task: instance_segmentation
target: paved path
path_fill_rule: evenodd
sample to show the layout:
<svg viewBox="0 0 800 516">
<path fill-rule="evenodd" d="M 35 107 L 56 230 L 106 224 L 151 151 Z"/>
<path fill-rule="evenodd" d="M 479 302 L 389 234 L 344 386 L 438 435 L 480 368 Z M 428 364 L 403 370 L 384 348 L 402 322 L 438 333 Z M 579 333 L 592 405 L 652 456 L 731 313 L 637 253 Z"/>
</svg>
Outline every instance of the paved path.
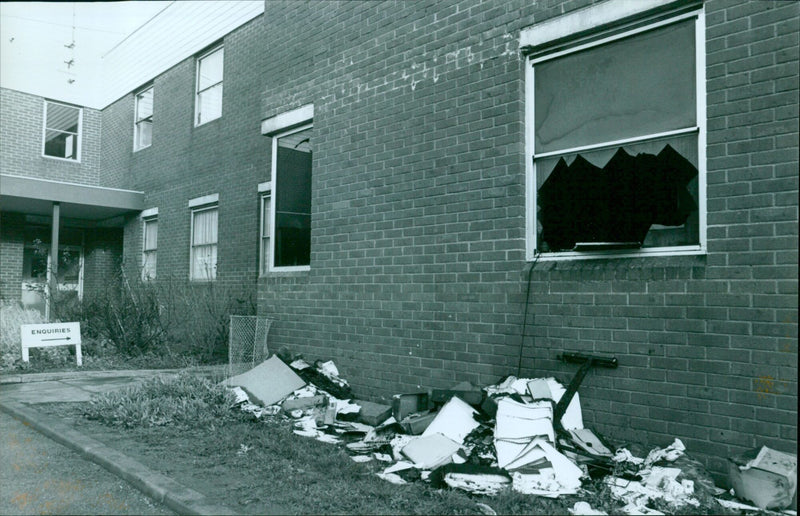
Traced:
<svg viewBox="0 0 800 516">
<path fill-rule="evenodd" d="M 99 466 L 82 458 L 78 454 L 47 438 L 5 413 L 0 413 L 0 514 L 138 514 L 157 515 L 173 513 L 163 505 L 155 502 L 118 477 Z"/>
<path fill-rule="evenodd" d="M 3 415 L 4 426 L 0 426 L 1 475 L 0 480 L 0 514 L 41 514 L 45 513 L 92 514 L 170 514 L 169 508 L 181 514 L 236 514 L 232 509 L 209 501 L 203 494 L 188 488 L 168 477 L 148 468 L 134 457 L 129 457 L 83 434 L 37 407 L 40 403 L 88 401 L 92 394 L 121 389 L 158 374 L 172 374 L 176 371 L 126 371 L 49 373 L 0 377 L 0 409 L 14 417 Z M 128 498 L 116 498 L 118 490 L 100 487 L 98 492 L 91 490 L 92 479 L 80 476 L 83 468 L 90 467 L 108 470 L 105 477 L 120 485 L 137 489 L 157 502 L 127 511 Z M 32 442 L 35 434 L 40 446 L 50 445 L 54 447 L 43 453 L 37 448 L 16 454 L 15 450 Z M 58 457 L 59 468 L 53 465 L 53 475 L 47 474 L 51 467 L 50 456 Z M 213 368 L 205 368 L 197 374 L 209 374 Z M 51 441 L 38 433 L 43 434 L 56 442 Z"/>
</svg>

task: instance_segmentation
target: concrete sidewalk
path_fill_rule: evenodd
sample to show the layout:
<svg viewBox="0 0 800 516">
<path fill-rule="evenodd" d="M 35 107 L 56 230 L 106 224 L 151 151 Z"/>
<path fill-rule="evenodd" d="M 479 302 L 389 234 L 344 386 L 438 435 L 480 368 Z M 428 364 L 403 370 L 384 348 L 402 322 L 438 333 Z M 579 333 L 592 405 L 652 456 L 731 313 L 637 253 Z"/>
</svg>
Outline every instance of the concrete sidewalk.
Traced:
<svg viewBox="0 0 800 516">
<path fill-rule="evenodd" d="M 176 374 L 176 370 L 149 370 L 145 371 L 121 371 L 61 373 L 46 373 L 35 375 L 17 375 L 0 379 L 0 408 L 61 444 L 76 451 L 86 458 L 98 464 L 127 481 L 147 495 L 180 514 L 237 514 L 232 509 L 211 502 L 204 495 L 186 487 L 166 476 L 147 468 L 144 464 L 109 447 L 85 435 L 60 420 L 36 409 L 38 404 L 57 402 L 84 402 L 89 400 L 92 394 L 117 390 L 137 384 L 147 378 L 163 374 Z M 210 374 L 199 368 L 197 374 Z"/>
</svg>

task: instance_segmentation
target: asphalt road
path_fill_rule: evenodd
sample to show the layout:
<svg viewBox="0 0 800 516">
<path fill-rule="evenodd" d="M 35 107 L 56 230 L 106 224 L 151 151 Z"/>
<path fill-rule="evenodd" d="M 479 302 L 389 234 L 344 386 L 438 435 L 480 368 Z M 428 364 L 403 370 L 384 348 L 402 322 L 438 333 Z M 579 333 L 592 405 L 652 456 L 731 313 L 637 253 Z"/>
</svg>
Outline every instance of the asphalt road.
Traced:
<svg viewBox="0 0 800 516">
<path fill-rule="evenodd" d="M 173 514 L 168 508 L 155 502 L 122 480 L 98 465 L 84 459 L 74 452 L 42 435 L 5 413 L 0 413 L 0 514 L 6 515 L 19 514 L 133 514 L 152 515 Z"/>
</svg>

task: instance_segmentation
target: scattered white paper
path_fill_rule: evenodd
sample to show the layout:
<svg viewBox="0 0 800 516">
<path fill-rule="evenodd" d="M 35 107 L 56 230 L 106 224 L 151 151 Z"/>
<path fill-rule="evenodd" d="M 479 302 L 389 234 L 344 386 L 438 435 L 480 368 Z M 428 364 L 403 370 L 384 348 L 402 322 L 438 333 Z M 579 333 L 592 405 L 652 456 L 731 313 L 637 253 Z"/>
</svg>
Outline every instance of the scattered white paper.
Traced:
<svg viewBox="0 0 800 516">
<path fill-rule="evenodd" d="M 478 414 L 471 406 L 459 398 L 454 396 L 442 407 L 434 419 L 422 434 L 425 437 L 436 434 L 441 434 L 447 437 L 459 445 L 463 444 L 465 437 L 480 424 L 473 418 L 473 414 Z"/>
<path fill-rule="evenodd" d="M 676 438 L 670 446 L 662 449 L 657 448 L 650 451 L 644 461 L 645 467 L 661 460 L 664 460 L 671 463 L 684 454 L 685 448 L 681 440 Z"/>
<path fill-rule="evenodd" d="M 717 502 L 724 507 L 730 509 L 734 510 L 757 511 L 763 510 L 755 506 L 746 504 L 731 500 L 727 500 L 716 498 Z"/>
<path fill-rule="evenodd" d="M 593 509 L 589 503 L 581 501 L 582 502 L 576 502 L 573 507 L 567 510 L 572 514 L 578 516 L 607 516 L 607 513 L 604 511 Z"/>
<path fill-rule="evenodd" d="M 390 455 L 382 453 L 375 452 L 373 455 L 376 460 L 383 462 L 392 462 L 395 460 Z"/>
<path fill-rule="evenodd" d="M 356 456 L 351 456 L 351 459 L 355 462 L 359 463 L 363 463 L 368 462 L 372 460 L 372 457 L 368 455 L 354 455 Z"/>
<path fill-rule="evenodd" d="M 249 402 L 249 398 L 245 391 L 239 386 L 235 386 L 227 388 L 233 393 L 236 398 L 235 404 L 241 404 L 239 403 Z"/>
<path fill-rule="evenodd" d="M 393 473 L 378 473 L 375 475 L 380 478 L 393 484 L 399 485 L 403 485 L 407 483 L 404 479 L 398 475 Z"/>
<path fill-rule="evenodd" d="M 529 393 L 534 400 L 541 399 L 548 399 L 552 400 L 553 396 L 548 383 L 547 379 L 537 378 L 527 383 L 527 389 Z"/>
<path fill-rule="evenodd" d="M 338 369 L 333 361 L 328 361 L 318 365 L 318 370 L 326 376 L 330 377 L 331 376 L 338 377 L 339 373 Z"/>
<path fill-rule="evenodd" d="M 556 498 L 563 494 L 574 494 L 578 491 L 563 491 L 561 486 L 556 479 L 555 472 L 552 468 L 546 468 L 541 470 L 538 474 L 525 474 L 517 472 L 512 472 L 512 484 L 513 490 L 524 494 L 528 494 L 552 498 Z"/>
<path fill-rule="evenodd" d="M 342 400 L 334 398 L 331 400 L 331 404 L 335 406 L 337 414 L 348 414 L 357 413 L 362 409 L 359 405 L 354 403 L 350 400 Z"/>
<path fill-rule="evenodd" d="M 476 494 L 492 496 L 498 493 L 509 485 L 512 481 L 507 477 L 502 475 L 492 474 L 453 473 L 447 473 L 444 477 L 444 482 L 452 488 L 458 489 Z"/>
<path fill-rule="evenodd" d="M 412 463 L 407 461 L 402 460 L 386 468 L 382 473 L 396 473 L 396 472 L 414 468 L 416 466 Z"/>
<path fill-rule="evenodd" d="M 550 442 L 554 442 L 554 431 L 552 423 L 553 412 L 552 405 L 547 401 L 528 404 L 516 402 L 510 398 L 502 398 L 498 402 L 495 431 L 495 438 L 499 440 L 530 439 L 537 436 L 546 436 Z"/>
<path fill-rule="evenodd" d="M 451 462 L 453 455 L 459 450 L 459 444 L 443 434 L 437 433 L 426 436 L 424 435 L 411 440 L 402 450 L 402 453 L 412 461 L 418 469 L 432 469 Z"/>
<path fill-rule="evenodd" d="M 290 367 L 291 367 L 298 370 L 302 370 L 310 367 L 310 365 L 303 360 L 302 359 L 298 359 L 291 362 Z"/>
<path fill-rule="evenodd" d="M 611 459 L 615 462 L 629 462 L 635 465 L 639 465 L 644 463 L 644 459 L 634 456 L 628 449 L 624 448 L 617 449 L 615 456 Z"/>
</svg>

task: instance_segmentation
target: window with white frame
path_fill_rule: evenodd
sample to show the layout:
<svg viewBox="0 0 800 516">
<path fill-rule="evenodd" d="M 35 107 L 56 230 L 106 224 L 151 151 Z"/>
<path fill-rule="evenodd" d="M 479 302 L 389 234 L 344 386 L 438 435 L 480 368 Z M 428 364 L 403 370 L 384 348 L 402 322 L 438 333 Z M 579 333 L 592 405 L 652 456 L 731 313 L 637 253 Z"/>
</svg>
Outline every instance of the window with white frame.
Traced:
<svg viewBox="0 0 800 516">
<path fill-rule="evenodd" d="M 200 125 L 220 117 L 222 113 L 223 79 L 223 71 L 224 51 L 223 47 L 219 47 L 198 58 L 197 65 L 195 116 L 195 125 Z"/>
<path fill-rule="evenodd" d="M 190 279 L 200 281 L 208 281 L 216 279 L 217 261 L 218 221 L 218 205 L 210 205 L 196 208 L 192 210 L 191 228 Z"/>
<path fill-rule="evenodd" d="M 259 270 L 261 275 L 265 274 L 269 271 L 270 263 L 270 259 L 271 213 L 272 200 L 271 195 L 271 191 L 268 186 L 264 188 L 259 188 L 260 194 L 260 228 L 259 235 L 260 239 L 259 256 Z"/>
<path fill-rule="evenodd" d="M 526 73 L 529 164 L 529 241 L 534 253 L 544 256 L 581 258 L 594 256 L 698 253 L 703 250 L 705 237 L 705 120 L 704 26 L 702 10 L 663 19 L 575 45 L 531 54 Z"/>
<path fill-rule="evenodd" d="M 82 109 L 77 107 L 45 100 L 43 156 L 79 161 L 80 159 Z"/>
<path fill-rule="evenodd" d="M 142 263 L 142 279 L 146 281 L 152 279 L 156 279 L 157 258 L 158 222 L 157 216 L 151 216 L 143 219 L 143 240 Z"/>
<path fill-rule="evenodd" d="M 142 149 L 150 146 L 152 142 L 153 108 L 154 88 L 155 87 L 151 86 L 135 95 L 135 120 L 134 143 L 134 150 Z"/>
<path fill-rule="evenodd" d="M 270 253 L 273 268 L 288 270 L 292 269 L 305 270 L 310 266 L 311 236 L 311 188 L 312 166 L 312 125 L 308 124 L 276 135 L 273 139 L 272 160 L 274 199 L 272 206 L 272 223 L 270 227 L 274 234 L 270 241 Z"/>
</svg>

